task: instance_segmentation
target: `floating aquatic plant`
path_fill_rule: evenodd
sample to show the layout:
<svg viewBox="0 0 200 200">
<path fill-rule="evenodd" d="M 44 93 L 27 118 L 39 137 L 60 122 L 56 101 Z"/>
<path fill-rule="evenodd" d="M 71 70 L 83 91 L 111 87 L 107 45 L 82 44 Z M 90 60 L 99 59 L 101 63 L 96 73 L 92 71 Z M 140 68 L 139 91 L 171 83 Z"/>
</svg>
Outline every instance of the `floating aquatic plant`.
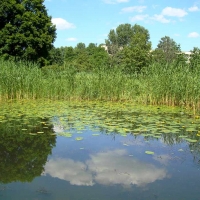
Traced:
<svg viewBox="0 0 200 200">
<path fill-rule="evenodd" d="M 83 137 L 76 137 L 75 140 L 79 141 L 83 140 Z"/>
<path fill-rule="evenodd" d="M 145 153 L 149 155 L 153 155 L 155 153 L 152 151 L 145 151 Z"/>
</svg>

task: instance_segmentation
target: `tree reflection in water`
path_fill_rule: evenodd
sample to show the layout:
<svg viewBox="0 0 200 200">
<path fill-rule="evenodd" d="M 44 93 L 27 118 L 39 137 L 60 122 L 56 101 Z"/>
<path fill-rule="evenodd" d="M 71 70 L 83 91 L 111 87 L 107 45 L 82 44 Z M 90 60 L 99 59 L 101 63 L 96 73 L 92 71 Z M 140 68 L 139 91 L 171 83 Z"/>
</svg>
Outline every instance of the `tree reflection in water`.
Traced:
<svg viewBox="0 0 200 200">
<path fill-rule="evenodd" d="M 36 133 L 44 127 L 44 124 L 48 122 L 48 119 L 43 119 L 43 123 L 40 122 L 39 119 L 31 119 L 29 124 L 29 121 L 24 122 L 19 120 L 7 121 L 0 123 L 0 183 L 8 183 L 20 181 L 23 182 L 30 182 L 36 177 L 41 175 L 44 170 L 44 167 L 47 161 L 48 155 L 52 153 L 52 149 L 55 145 L 56 141 L 56 136 L 52 134 L 52 124 L 45 128 L 43 133 L 32 135 L 28 133 Z"/>
</svg>

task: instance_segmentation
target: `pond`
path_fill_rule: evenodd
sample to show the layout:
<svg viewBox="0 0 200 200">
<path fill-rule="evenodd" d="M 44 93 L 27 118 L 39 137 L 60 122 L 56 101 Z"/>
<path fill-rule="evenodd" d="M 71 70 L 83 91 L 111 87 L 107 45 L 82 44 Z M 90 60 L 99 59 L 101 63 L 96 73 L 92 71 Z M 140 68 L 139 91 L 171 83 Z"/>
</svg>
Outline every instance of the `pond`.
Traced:
<svg viewBox="0 0 200 200">
<path fill-rule="evenodd" d="M 200 119 L 198 115 L 190 114 L 186 109 L 135 105 L 131 103 L 85 102 L 22 101 L 18 102 L 1 103 L 0 124 L 0 199 L 5 200 L 97 200 L 168 200 L 187 199 L 200 200 L 199 190 L 200 186 Z"/>
</svg>

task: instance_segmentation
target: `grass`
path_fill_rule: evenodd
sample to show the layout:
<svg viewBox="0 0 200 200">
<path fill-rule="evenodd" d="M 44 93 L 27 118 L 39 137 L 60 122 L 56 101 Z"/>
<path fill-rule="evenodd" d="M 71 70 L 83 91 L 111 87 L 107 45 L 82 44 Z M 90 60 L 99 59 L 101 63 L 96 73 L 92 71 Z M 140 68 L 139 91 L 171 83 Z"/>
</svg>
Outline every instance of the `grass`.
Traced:
<svg viewBox="0 0 200 200">
<path fill-rule="evenodd" d="M 192 71 L 188 65 L 182 65 L 176 66 L 172 64 L 167 66 L 163 66 L 157 63 L 152 64 L 139 75 L 126 75 L 119 68 L 108 69 L 102 68 L 92 72 L 78 72 L 71 66 L 67 66 L 59 67 L 55 70 L 54 68 L 47 67 L 40 69 L 37 65 L 29 63 L 17 63 L 0 60 L 0 100 L 21 99 L 46 99 L 57 100 L 61 99 L 72 100 L 96 100 L 119 101 L 132 101 L 145 104 L 165 105 L 174 106 L 183 106 L 192 108 L 195 110 L 200 110 L 200 66 L 198 66 Z"/>
</svg>

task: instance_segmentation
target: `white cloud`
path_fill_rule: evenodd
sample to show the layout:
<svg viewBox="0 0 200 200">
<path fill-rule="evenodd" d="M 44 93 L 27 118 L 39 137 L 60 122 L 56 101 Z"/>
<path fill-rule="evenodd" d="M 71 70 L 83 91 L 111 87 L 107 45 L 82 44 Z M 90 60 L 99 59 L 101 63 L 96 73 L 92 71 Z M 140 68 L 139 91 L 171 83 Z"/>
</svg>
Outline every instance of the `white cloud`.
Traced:
<svg viewBox="0 0 200 200">
<path fill-rule="evenodd" d="M 147 13 L 146 15 L 137 15 L 133 17 L 130 18 L 131 23 L 132 22 L 139 21 L 143 21 L 148 18 L 148 17 Z"/>
<path fill-rule="evenodd" d="M 196 32 L 192 32 L 188 34 L 188 37 L 193 38 L 195 38 L 200 37 L 200 34 Z"/>
<path fill-rule="evenodd" d="M 146 6 L 133 6 L 131 7 L 127 7 L 122 9 L 121 11 L 122 13 L 133 12 L 139 12 L 139 13 L 143 12 L 146 8 Z"/>
<path fill-rule="evenodd" d="M 177 8 L 167 7 L 163 9 L 161 14 L 163 15 L 175 17 L 183 17 L 188 14 L 187 13 L 185 10 Z"/>
<path fill-rule="evenodd" d="M 105 0 L 103 1 L 107 4 L 111 4 L 124 3 L 129 2 L 129 0 Z"/>
<path fill-rule="evenodd" d="M 169 23 L 170 21 L 171 20 L 167 19 L 162 15 L 157 15 L 155 14 L 152 19 L 159 22 L 164 23 Z"/>
<path fill-rule="evenodd" d="M 74 37 L 70 38 L 67 38 L 67 42 L 68 41 L 74 42 L 77 41 L 77 38 L 72 38 Z"/>
<path fill-rule="evenodd" d="M 57 30 L 61 30 L 75 28 L 75 25 L 66 21 L 65 19 L 61 18 L 52 18 L 52 22 L 55 26 L 56 25 Z"/>
<path fill-rule="evenodd" d="M 199 6 L 192 6 L 194 7 L 190 7 L 188 10 L 191 12 L 195 12 L 200 10 L 198 7 Z"/>
</svg>

